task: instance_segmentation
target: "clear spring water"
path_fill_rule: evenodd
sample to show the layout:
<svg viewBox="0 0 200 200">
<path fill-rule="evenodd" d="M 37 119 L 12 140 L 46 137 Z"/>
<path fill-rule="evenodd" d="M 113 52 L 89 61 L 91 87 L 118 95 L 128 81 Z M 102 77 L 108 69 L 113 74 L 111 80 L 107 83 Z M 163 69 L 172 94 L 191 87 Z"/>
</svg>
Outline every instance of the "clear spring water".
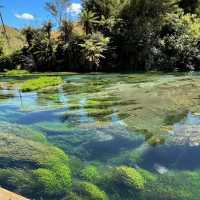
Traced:
<svg viewBox="0 0 200 200">
<path fill-rule="evenodd" d="M 126 165 L 138 168 L 143 168 L 161 176 L 172 171 L 185 171 L 198 172 L 200 168 L 200 148 L 199 143 L 200 139 L 200 117 L 189 112 L 180 122 L 176 122 L 168 133 L 167 138 L 165 143 L 154 145 L 148 143 L 141 131 L 130 129 L 128 124 L 121 117 L 116 110 L 115 100 L 110 104 L 101 105 L 90 102 L 91 98 L 102 103 L 107 101 L 105 98 L 115 97 L 120 99 L 120 97 L 114 95 L 112 90 L 109 90 L 114 84 L 122 82 L 128 83 L 130 87 L 138 87 L 138 81 L 131 83 L 127 75 L 73 75 L 64 77 L 65 84 L 74 84 L 78 86 L 69 90 L 62 86 L 56 89 L 34 92 L 23 93 L 19 91 L 17 87 L 13 89 L 8 89 L 5 84 L 11 81 L 16 81 L 16 78 L 2 78 L 0 82 L 4 82 L 5 86 L 0 89 L 0 124 L 5 122 L 24 126 L 42 132 L 50 143 L 62 149 L 71 156 L 79 159 L 86 163 L 98 162 L 104 165 L 112 166 L 119 165 Z M 129 156 L 130 151 L 137 157 L 131 160 Z M 98 109 L 106 111 L 102 114 L 98 114 Z M 113 111 L 106 112 L 108 109 Z M 195 199 L 193 196 L 189 199 Z M 22 79 L 17 81 L 24 81 Z M 169 197 L 168 199 L 174 199 Z"/>
</svg>

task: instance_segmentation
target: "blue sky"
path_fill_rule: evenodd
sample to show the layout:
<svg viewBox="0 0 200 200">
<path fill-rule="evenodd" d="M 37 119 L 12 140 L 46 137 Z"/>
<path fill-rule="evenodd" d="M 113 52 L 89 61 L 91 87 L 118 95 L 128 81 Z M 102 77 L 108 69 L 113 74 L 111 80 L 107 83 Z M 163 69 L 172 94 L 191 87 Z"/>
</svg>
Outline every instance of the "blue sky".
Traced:
<svg viewBox="0 0 200 200">
<path fill-rule="evenodd" d="M 21 28 L 25 26 L 30 25 L 38 26 L 45 21 L 46 21 L 51 18 L 51 17 L 45 9 L 44 7 L 45 3 L 49 0 L 0 0 L 0 5 L 3 5 L 2 12 L 5 23 L 10 26 L 18 28 Z M 69 8 L 71 14 L 70 15 L 74 17 L 80 12 L 80 0 L 71 0 L 72 6 L 71 4 L 70 10 Z"/>
</svg>

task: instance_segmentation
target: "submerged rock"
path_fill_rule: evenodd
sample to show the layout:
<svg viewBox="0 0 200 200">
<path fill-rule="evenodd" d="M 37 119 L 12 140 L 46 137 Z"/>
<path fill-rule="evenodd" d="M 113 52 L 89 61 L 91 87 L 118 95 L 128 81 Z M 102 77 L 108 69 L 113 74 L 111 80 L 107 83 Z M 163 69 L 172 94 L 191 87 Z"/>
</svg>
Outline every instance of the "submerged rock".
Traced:
<svg viewBox="0 0 200 200">
<path fill-rule="evenodd" d="M 155 170 L 160 174 L 164 174 L 168 172 L 168 168 L 165 167 L 159 164 L 155 164 L 154 167 Z"/>
<path fill-rule="evenodd" d="M 174 130 L 171 133 L 171 141 L 174 143 L 182 145 L 197 146 L 199 146 L 200 144 L 200 125 L 194 125 L 182 124 L 184 125 L 179 125 L 175 126 Z"/>
</svg>

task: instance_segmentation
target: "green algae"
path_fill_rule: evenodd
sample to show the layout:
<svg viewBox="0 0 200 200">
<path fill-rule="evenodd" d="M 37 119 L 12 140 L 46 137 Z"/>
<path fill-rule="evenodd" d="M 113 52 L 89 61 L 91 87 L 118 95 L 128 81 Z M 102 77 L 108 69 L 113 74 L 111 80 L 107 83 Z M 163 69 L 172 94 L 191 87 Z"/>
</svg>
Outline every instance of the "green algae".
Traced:
<svg viewBox="0 0 200 200">
<path fill-rule="evenodd" d="M 40 77 L 35 79 L 25 81 L 21 86 L 22 87 L 20 87 L 23 92 L 28 92 L 38 90 L 45 88 L 49 86 L 56 86 L 62 84 L 63 82 L 61 77 L 48 77 L 42 76 L 44 77 Z"/>
<path fill-rule="evenodd" d="M 115 90 L 115 85 L 112 89 L 112 93 L 115 91 L 116 96 L 121 98 L 124 101 L 129 101 L 131 100 L 136 102 L 136 104 L 128 105 L 127 106 L 121 105 L 116 106 L 119 111 L 119 114 L 127 113 L 128 117 L 124 119 L 125 123 L 131 128 L 139 131 L 144 129 L 153 134 L 159 134 L 164 131 L 170 129 L 170 126 L 180 120 L 184 119 L 187 110 L 198 110 L 200 109 L 199 105 L 198 94 L 200 83 L 197 77 L 189 77 L 189 80 L 182 77 L 171 77 L 169 78 L 164 76 L 162 80 L 155 81 L 151 84 L 147 83 L 143 83 L 139 84 L 139 87 L 134 87 L 130 84 L 120 84 Z M 141 109 L 137 109 L 138 106 Z"/>
<path fill-rule="evenodd" d="M 103 191 L 95 185 L 91 183 L 87 182 L 77 182 L 75 186 L 74 191 L 77 195 L 85 199 L 92 200 L 107 200 L 109 199 L 104 191 Z"/>
<path fill-rule="evenodd" d="M 187 171 L 179 172 L 175 171 L 171 171 L 164 175 L 154 175 L 156 178 L 147 181 L 145 189 L 141 196 L 142 196 L 141 199 L 147 199 L 147 198 L 151 200 L 161 200 L 164 198 L 169 199 L 180 200 L 178 199 L 187 200 L 197 200 L 200 198 L 199 194 L 198 189 L 200 185 L 199 178 L 200 175 L 198 171 L 197 172 Z"/>
<path fill-rule="evenodd" d="M 47 143 L 46 137 L 44 135 L 41 131 L 35 130 L 28 126 L 16 124 L 11 123 L 1 122 L 0 127 L 2 135 L 3 134 L 11 134 L 22 138 L 29 139 L 34 141 L 43 143 Z"/>
<path fill-rule="evenodd" d="M 20 137 L 10 133 L 1 133 L 0 136 L 1 143 L 0 144 L 0 155 L 1 159 L 0 166 L 0 177 L 4 176 L 5 178 L 2 186 L 7 188 L 10 181 L 16 178 L 16 173 L 20 172 L 20 177 L 27 177 L 26 183 L 29 183 L 30 185 L 28 196 L 37 197 L 37 195 L 44 197 L 57 195 L 56 185 L 55 189 L 47 195 L 45 191 L 49 187 L 48 182 L 43 182 L 43 187 L 40 187 L 40 194 L 36 193 L 37 189 L 33 187 L 33 185 L 38 186 L 43 179 L 43 177 L 39 176 L 37 172 L 43 170 L 48 171 L 52 173 L 58 173 L 58 168 L 55 167 L 58 166 L 60 170 L 62 166 L 66 168 L 67 171 L 65 175 L 65 170 L 59 172 L 59 175 L 56 175 L 56 180 L 60 184 L 59 188 L 59 192 L 62 190 L 66 191 L 66 184 L 62 184 L 64 174 L 67 178 L 66 180 L 69 185 L 71 181 L 71 176 L 70 171 L 68 167 L 68 163 L 69 157 L 60 150 L 50 145 L 34 141 L 30 139 Z M 13 186 L 16 190 L 20 190 L 22 194 L 26 194 L 27 189 L 22 187 L 23 184 L 19 184 L 20 178 L 16 182 L 12 182 Z M 11 173 L 13 168 L 14 172 L 15 173 Z M 7 168 L 9 171 L 3 170 Z M 27 169 L 23 172 L 22 169 Z"/>
<path fill-rule="evenodd" d="M 99 172 L 97 167 L 93 165 L 89 165 L 87 166 L 80 171 L 80 178 L 86 181 L 88 181 L 94 183 L 98 182 L 98 179 L 99 181 L 101 174 L 100 176 L 100 172 Z"/>
<path fill-rule="evenodd" d="M 27 75 L 31 75 L 29 71 L 25 70 L 10 70 L 5 73 L 6 76 L 17 77 L 23 77 Z"/>
</svg>

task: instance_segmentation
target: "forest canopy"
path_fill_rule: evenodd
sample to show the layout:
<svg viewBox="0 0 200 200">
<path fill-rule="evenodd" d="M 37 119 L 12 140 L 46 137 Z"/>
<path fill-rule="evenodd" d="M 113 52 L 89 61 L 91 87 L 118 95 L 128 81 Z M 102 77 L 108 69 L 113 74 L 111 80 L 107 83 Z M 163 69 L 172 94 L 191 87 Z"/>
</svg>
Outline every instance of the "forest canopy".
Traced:
<svg viewBox="0 0 200 200">
<path fill-rule="evenodd" d="M 200 62 L 200 4 L 199 0 L 99 0 L 82 0 L 82 6 L 83 8 L 80 15 L 75 22 L 67 17 L 66 8 L 71 3 L 67 0 L 53 0 L 47 2 L 44 6 L 55 19 L 56 23 L 49 21 L 37 28 L 29 27 L 25 28 L 21 31 L 26 41 L 23 48 L 9 55 L 5 55 L 0 51 L 1 55 L 0 60 L 1 72 L 8 69 L 19 68 L 31 71 L 147 71 L 151 70 L 172 71 L 178 71 L 199 70 Z"/>
</svg>

